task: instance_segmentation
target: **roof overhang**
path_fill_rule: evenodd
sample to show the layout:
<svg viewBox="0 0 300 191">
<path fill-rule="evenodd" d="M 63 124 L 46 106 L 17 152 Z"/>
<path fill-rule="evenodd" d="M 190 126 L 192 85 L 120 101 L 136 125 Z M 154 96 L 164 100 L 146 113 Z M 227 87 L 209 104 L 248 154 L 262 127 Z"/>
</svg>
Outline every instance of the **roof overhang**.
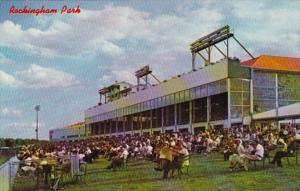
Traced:
<svg viewBox="0 0 300 191">
<path fill-rule="evenodd" d="M 253 115 L 253 120 L 271 119 L 281 119 L 285 118 L 293 119 L 300 118 L 300 102 L 298 102 L 293 104 L 281 107 L 278 108 L 278 115 L 276 109 L 274 109 L 267 111 L 259 113 Z"/>
<path fill-rule="evenodd" d="M 279 56 L 269 55 L 262 55 L 256 58 L 241 62 L 241 66 L 245 67 L 254 68 L 252 69 L 267 70 L 277 71 L 286 72 L 295 72 L 299 73 L 300 71 L 300 58 L 288 57 Z"/>
</svg>

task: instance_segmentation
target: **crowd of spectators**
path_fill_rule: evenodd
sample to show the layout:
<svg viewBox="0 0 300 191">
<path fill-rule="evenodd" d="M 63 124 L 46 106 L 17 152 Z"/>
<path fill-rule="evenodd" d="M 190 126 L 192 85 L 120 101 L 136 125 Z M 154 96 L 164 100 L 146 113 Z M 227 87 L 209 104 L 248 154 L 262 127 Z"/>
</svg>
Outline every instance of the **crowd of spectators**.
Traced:
<svg viewBox="0 0 300 191">
<path fill-rule="evenodd" d="M 295 141 L 299 139 L 300 130 L 294 126 L 288 125 L 279 130 L 268 126 L 261 128 L 255 128 L 243 127 L 224 129 L 216 129 L 212 128 L 201 132 L 195 135 L 188 133 L 179 133 L 152 135 L 148 134 L 140 135 L 130 135 L 115 137 L 100 137 L 74 141 L 49 142 L 42 144 L 34 144 L 26 146 L 18 153 L 18 159 L 25 161 L 30 161 L 45 158 L 65 158 L 72 155 L 77 155 L 80 161 L 91 163 L 101 155 L 111 162 L 107 169 L 116 169 L 123 166 L 129 160 L 145 159 L 157 162 L 157 170 L 164 170 L 164 178 L 167 178 L 169 172 L 174 166 L 183 165 L 190 165 L 188 160 L 181 161 L 180 159 L 186 159 L 192 153 L 197 153 L 201 155 L 208 155 L 212 152 L 216 151 L 224 153 L 224 160 L 230 160 L 230 168 L 243 168 L 248 171 L 249 160 L 261 160 L 272 150 L 278 147 L 278 145 L 282 145 L 282 150 L 277 152 L 271 163 L 276 164 L 280 167 L 283 166 L 280 159 L 294 153 L 296 148 Z M 24 171 L 29 170 L 34 171 L 34 167 L 29 165 L 22 166 Z"/>
</svg>

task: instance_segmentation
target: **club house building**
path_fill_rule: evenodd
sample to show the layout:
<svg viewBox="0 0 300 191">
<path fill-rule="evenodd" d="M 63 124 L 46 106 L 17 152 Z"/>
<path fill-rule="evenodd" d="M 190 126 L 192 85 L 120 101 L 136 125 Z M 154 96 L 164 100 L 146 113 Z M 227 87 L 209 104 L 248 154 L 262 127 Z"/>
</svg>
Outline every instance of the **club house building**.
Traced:
<svg viewBox="0 0 300 191">
<path fill-rule="evenodd" d="M 225 26 L 191 44 L 192 60 L 192 71 L 158 83 L 154 85 L 149 85 L 149 76 L 155 77 L 149 67 L 147 66 L 136 72 L 137 82 L 136 87 L 126 82 L 116 83 L 99 90 L 100 101 L 97 105 L 87 109 L 85 113 L 85 122 L 86 128 L 90 129 L 91 136 L 114 136 L 130 134 L 184 132 L 196 133 L 205 128 L 226 128 L 235 126 L 259 124 L 267 120 L 300 119 L 300 58 L 294 58 L 268 55 L 264 55 L 254 58 L 234 36 L 229 30 L 229 26 Z M 228 53 L 229 38 L 233 38 L 252 58 L 243 62 L 236 58 L 229 58 Z M 225 56 L 214 64 L 210 60 L 210 53 L 213 46 Z M 198 69 L 194 68 L 196 56 L 201 56 L 205 61 L 205 67 Z M 214 45 L 223 41 L 228 50 L 224 52 Z M 206 50 L 207 56 L 203 56 L 202 50 Z"/>
</svg>

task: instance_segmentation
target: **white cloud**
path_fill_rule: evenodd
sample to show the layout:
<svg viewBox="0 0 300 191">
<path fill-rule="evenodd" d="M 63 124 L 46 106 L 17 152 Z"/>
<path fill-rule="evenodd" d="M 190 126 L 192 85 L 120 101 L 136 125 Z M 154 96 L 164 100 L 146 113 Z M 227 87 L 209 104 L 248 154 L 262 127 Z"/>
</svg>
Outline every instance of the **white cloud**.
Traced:
<svg viewBox="0 0 300 191">
<path fill-rule="evenodd" d="M 99 84 L 103 86 L 107 86 L 115 82 L 116 81 L 121 82 L 119 81 L 124 81 L 132 84 L 136 84 L 136 77 L 134 75 L 134 71 L 128 68 L 126 69 L 128 70 L 112 70 L 108 73 L 104 75 L 100 78 L 98 80 Z"/>
<path fill-rule="evenodd" d="M 242 29 L 244 30 L 239 30 L 242 40 L 250 42 L 256 46 L 251 48 L 259 54 L 279 54 L 289 56 L 300 56 L 299 48 L 300 44 L 300 34 L 299 30 L 300 16 L 299 8 L 300 10 L 300 3 L 296 1 L 287 2 L 284 6 L 269 7 L 267 2 L 262 1 L 260 2 L 254 3 L 250 1 L 239 1 L 233 5 L 233 14 L 238 18 L 247 22 L 247 26 Z"/>
<path fill-rule="evenodd" d="M 22 82 L 16 79 L 15 78 L 15 77 L 7 73 L 0 70 L 0 85 L 12 87 L 18 87 L 23 84 L 22 83 Z"/>
<path fill-rule="evenodd" d="M 35 64 L 31 64 L 29 68 L 25 70 L 21 71 L 16 71 L 14 76 L 0 70 L 0 85 L 17 88 L 17 87 L 22 88 L 31 88 L 35 89 L 44 88 L 54 88 L 67 87 L 77 85 L 81 82 L 74 76 L 75 75 L 66 72 L 57 70 L 52 68 L 44 67 Z"/>
<path fill-rule="evenodd" d="M 16 72 L 16 76 L 21 80 L 24 82 L 24 86 L 31 88 L 48 88 L 65 87 L 72 86 L 78 84 L 79 82 L 74 75 L 61 71 L 51 68 L 44 67 L 34 64 L 32 64 L 27 70 L 21 71 Z"/>
<path fill-rule="evenodd" d="M 295 3 L 294 9 L 285 8 L 281 6 L 268 7 L 268 2 L 261 2 L 255 3 L 248 1 L 238 1 L 233 4 L 225 2 L 221 7 L 218 1 L 202 1 L 198 3 L 187 3 L 177 7 L 177 14 L 154 14 L 129 7 L 121 6 L 106 6 L 102 9 L 96 10 L 84 10 L 79 14 L 64 20 L 55 19 L 51 21 L 47 20 L 48 27 L 42 30 L 38 28 L 32 28 L 24 29 L 21 25 L 8 20 L 0 23 L 0 45 L 17 48 L 44 56 L 58 56 L 83 57 L 92 56 L 104 62 L 110 69 L 103 78 L 116 79 L 123 76 L 127 79 L 128 74 L 142 66 L 148 64 L 155 69 L 162 79 L 168 78 L 173 75 L 187 70 L 185 66 L 190 64 L 191 60 L 189 44 L 200 37 L 220 27 L 229 20 L 235 24 L 238 38 L 257 56 L 264 53 L 282 54 L 299 56 L 298 48 L 300 43 L 299 24 L 299 3 Z M 239 47 L 235 45 L 230 47 L 232 56 L 247 58 Z M 36 79 L 25 74 L 25 80 L 32 84 Z M 168 71 L 161 72 L 161 66 L 168 67 Z M 126 72 L 126 75 L 118 75 L 119 71 Z"/>
<path fill-rule="evenodd" d="M 1 108 L 0 111 L 0 115 L 6 117 L 20 117 L 22 116 L 22 112 L 19 110 L 11 108 L 5 107 L 3 108 Z"/>
<path fill-rule="evenodd" d="M 0 52 L 0 64 L 11 64 L 14 62 L 12 60 L 8 58 L 3 54 Z"/>
<path fill-rule="evenodd" d="M 47 29 L 43 30 L 36 28 L 23 29 L 21 25 L 8 20 L 0 24 L 0 31 L 1 35 L 0 40 L 2 46 L 14 47 L 45 56 L 74 56 L 90 54 L 102 54 L 110 56 L 124 56 L 127 45 L 118 43 L 122 40 L 136 41 L 143 40 L 153 47 L 161 45 L 168 47 L 188 46 L 192 39 L 211 30 L 218 25 L 222 18 L 221 14 L 213 10 L 199 9 L 182 16 L 168 15 L 163 15 L 153 16 L 146 12 L 141 11 L 128 7 L 107 6 L 103 9 L 99 10 L 82 10 L 81 14 L 75 15 L 72 19 L 65 21 L 55 20 Z M 11 32 L 15 34 L 12 38 Z M 202 27 L 198 27 L 200 22 Z"/>
</svg>

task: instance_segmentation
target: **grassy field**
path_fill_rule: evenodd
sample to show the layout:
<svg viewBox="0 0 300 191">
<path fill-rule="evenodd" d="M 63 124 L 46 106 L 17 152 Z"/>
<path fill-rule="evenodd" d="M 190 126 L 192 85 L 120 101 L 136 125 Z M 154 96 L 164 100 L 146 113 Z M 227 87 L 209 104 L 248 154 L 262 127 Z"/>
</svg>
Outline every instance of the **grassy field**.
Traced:
<svg viewBox="0 0 300 191">
<path fill-rule="evenodd" d="M 288 165 L 285 158 L 283 164 L 285 168 L 278 168 L 267 164 L 264 170 L 261 163 L 257 163 L 257 169 L 251 169 L 247 172 L 243 171 L 231 172 L 228 167 L 228 162 L 222 161 L 222 156 L 219 154 L 214 156 L 192 156 L 190 171 L 189 175 L 184 174 L 180 176 L 176 176 L 167 180 L 161 179 L 163 172 L 158 172 L 153 169 L 153 163 L 148 161 L 130 161 L 125 169 L 114 171 L 104 169 L 109 164 L 105 159 L 100 159 L 92 164 L 88 164 L 87 175 L 82 181 L 75 184 L 66 182 L 63 186 L 62 190 L 71 191 L 128 191 L 139 190 L 144 191 L 148 190 L 153 191 L 161 190 L 166 191 L 190 191 L 194 190 L 201 191 L 236 191 L 259 190 L 264 191 L 268 190 L 277 191 L 300 191 L 300 167 L 295 165 L 295 161 L 291 160 L 291 165 Z M 14 190 L 35 190 L 33 180 L 22 183 L 17 183 Z"/>
<path fill-rule="evenodd" d="M 10 157 L 8 156 L 0 156 L 0 165 L 6 162 Z"/>
</svg>

